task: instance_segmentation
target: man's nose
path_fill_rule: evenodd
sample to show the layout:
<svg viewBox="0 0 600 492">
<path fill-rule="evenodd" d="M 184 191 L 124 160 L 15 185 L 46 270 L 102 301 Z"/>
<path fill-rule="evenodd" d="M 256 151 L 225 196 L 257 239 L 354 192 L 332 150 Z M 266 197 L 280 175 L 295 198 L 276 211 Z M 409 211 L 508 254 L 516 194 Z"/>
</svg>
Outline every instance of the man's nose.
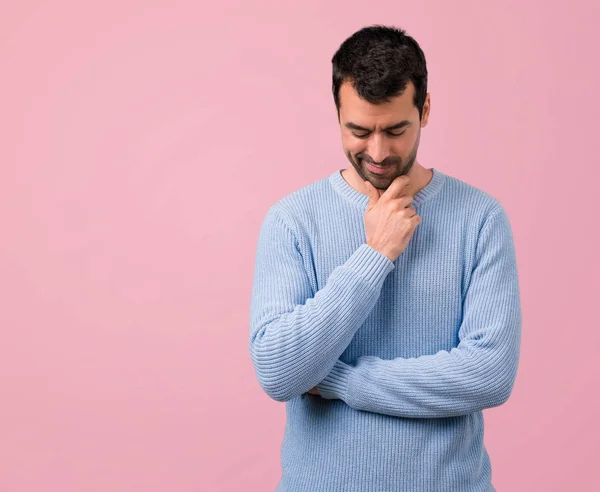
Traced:
<svg viewBox="0 0 600 492">
<path fill-rule="evenodd" d="M 375 164 L 381 164 L 384 159 L 390 155 L 389 150 L 389 146 L 385 138 L 382 134 L 377 133 L 373 134 L 369 140 L 367 152 Z"/>
</svg>

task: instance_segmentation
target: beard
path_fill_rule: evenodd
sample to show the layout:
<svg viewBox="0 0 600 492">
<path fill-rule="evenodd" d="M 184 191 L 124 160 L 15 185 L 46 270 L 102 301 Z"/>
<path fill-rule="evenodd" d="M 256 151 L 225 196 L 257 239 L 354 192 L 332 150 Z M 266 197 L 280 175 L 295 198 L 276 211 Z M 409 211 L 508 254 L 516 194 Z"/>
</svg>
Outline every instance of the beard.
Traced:
<svg viewBox="0 0 600 492">
<path fill-rule="evenodd" d="M 396 169 L 392 172 L 383 176 L 373 174 L 367 169 L 364 161 L 373 163 L 373 160 L 361 153 L 359 153 L 353 156 L 349 151 L 346 151 L 346 157 L 359 175 L 364 181 L 368 181 L 376 188 L 381 191 L 385 191 L 397 176 L 408 175 L 411 170 L 416 159 L 420 136 L 420 128 L 416 143 L 411 152 L 404 162 L 399 156 L 391 156 L 387 158 L 380 164 L 384 166 L 391 166 Z"/>
</svg>

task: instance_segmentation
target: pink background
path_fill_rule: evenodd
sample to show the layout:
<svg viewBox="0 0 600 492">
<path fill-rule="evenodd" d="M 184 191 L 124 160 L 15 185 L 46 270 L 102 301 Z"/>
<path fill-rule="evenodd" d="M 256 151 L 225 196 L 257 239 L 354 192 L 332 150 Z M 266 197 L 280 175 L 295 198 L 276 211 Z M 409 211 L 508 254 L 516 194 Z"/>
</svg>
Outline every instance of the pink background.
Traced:
<svg viewBox="0 0 600 492">
<path fill-rule="evenodd" d="M 284 405 L 269 399 L 258 386 L 248 352 L 249 301 L 258 229 L 268 207 L 281 196 L 349 165 L 343 154 L 331 91 L 331 55 L 348 35 L 367 24 L 384 23 L 404 28 L 423 46 L 430 74 L 431 118 L 421 137 L 419 161 L 482 188 L 500 199 L 512 219 L 518 257 L 524 314 L 521 363 L 513 395 L 505 405 L 486 411 L 485 441 L 492 460 L 493 481 L 499 492 L 589 490 L 597 486 L 599 387 L 598 141 L 600 71 L 597 63 L 599 2 L 474 2 L 313 2 L 49 1 L 3 0 L 0 4 L 0 299 L 0 491 L 273 491 L 280 475 L 279 452 L 285 417 Z"/>
</svg>

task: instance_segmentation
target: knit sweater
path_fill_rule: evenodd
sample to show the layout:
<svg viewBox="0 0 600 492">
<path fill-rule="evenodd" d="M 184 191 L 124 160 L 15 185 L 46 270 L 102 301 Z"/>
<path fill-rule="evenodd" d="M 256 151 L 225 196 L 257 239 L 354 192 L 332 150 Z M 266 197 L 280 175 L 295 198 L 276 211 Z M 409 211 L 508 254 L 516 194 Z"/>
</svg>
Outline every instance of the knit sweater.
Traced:
<svg viewBox="0 0 600 492">
<path fill-rule="evenodd" d="M 518 365 L 521 337 L 521 309 L 515 249 L 510 222 L 498 198 L 434 168 L 431 181 L 413 196 L 413 205 L 421 220 L 403 253 L 394 261 L 367 244 L 363 216 L 370 198 L 349 185 L 338 170 L 281 198 L 268 209 L 259 231 L 250 306 L 250 355 L 261 388 L 273 399 L 286 404 L 286 422 L 281 448 L 281 476 L 276 490 L 290 492 L 474 492 L 493 491 L 491 463 L 484 442 L 483 410 L 506 403 L 513 388 Z M 306 393 L 317 385 L 320 395 Z"/>
</svg>

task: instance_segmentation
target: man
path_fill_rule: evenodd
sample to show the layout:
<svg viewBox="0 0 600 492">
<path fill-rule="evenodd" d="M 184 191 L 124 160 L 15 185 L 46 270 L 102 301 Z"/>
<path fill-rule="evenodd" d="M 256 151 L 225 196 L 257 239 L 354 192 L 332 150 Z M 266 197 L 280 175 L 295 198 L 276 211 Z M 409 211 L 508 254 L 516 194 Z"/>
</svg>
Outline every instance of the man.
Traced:
<svg viewBox="0 0 600 492">
<path fill-rule="evenodd" d="M 515 250 L 510 223 L 502 205 L 494 197 L 434 168 L 425 168 L 416 160 L 421 130 L 427 123 L 430 111 L 425 58 L 418 44 L 405 31 L 385 26 L 369 26 L 355 33 L 342 44 L 333 58 L 333 89 L 344 151 L 351 165 L 282 198 L 269 208 L 259 232 L 250 310 L 250 352 L 260 385 L 271 398 L 286 403 L 286 423 L 281 451 L 282 475 L 277 490 L 293 492 L 343 491 L 472 492 L 493 491 L 490 459 L 483 442 L 484 426 L 482 410 L 503 404 L 510 396 L 517 372 L 521 333 L 521 310 Z"/>
</svg>

